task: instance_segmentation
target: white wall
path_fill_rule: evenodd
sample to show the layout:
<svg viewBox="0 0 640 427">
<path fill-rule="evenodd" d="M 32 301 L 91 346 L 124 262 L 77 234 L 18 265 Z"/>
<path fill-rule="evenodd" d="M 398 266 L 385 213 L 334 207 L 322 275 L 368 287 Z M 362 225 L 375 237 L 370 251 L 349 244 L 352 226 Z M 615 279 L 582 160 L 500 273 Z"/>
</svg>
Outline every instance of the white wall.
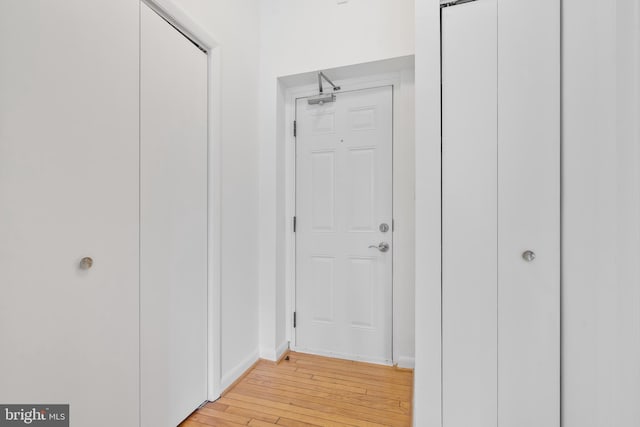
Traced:
<svg viewBox="0 0 640 427">
<path fill-rule="evenodd" d="M 257 0 L 175 0 L 183 9 L 212 35 L 221 46 L 222 78 L 222 186 L 221 296 L 222 300 L 221 325 L 221 376 L 224 389 L 258 358 L 258 250 L 258 154 L 257 121 L 259 49 L 259 9 Z"/>
<path fill-rule="evenodd" d="M 639 53 L 640 2 L 636 0 L 605 2 L 594 0 L 563 0 L 563 7 L 563 169 L 563 427 L 623 427 L 640 425 L 640 284 L 640 199 L 639 82 L 640 78 Z"/>
<path fill-rule="evenodd" d="M 563 0 L 563 83 L 562 202 L 563 206 L 562 301 L 562 422 L 565 427 L 628 427 L 640 424 L 640 259 L 640 6 L 638 0 L 607 2 L 596 0 Z M 439 38 L 439 0 L 416 0 L 416 360 L 414 406 L 414 426 L 441 427 L 440 362 L 440 186 L 439 142 L 440 137 Z"/>
<path fill-rule="evenodd" d="M 284 229 L 288 224 L 285 214 L 285 178 L 283 137 L 283 118 L 277 116 L 278 106 L 285 102 L 282 93 L 278 88 L 278 77 L 414 54 L 413 0 L 352 0 L 339 6 L 335 0 L 262 0 L 260 4 L 261 25 L 260 32 L 259 126 L 260 148 L 260 242 L 259 246 L 260 268 L 260 346 L 262 357 L 273 358 L 286 340 L 285 297 L 285 260 Z"/>
</svg>

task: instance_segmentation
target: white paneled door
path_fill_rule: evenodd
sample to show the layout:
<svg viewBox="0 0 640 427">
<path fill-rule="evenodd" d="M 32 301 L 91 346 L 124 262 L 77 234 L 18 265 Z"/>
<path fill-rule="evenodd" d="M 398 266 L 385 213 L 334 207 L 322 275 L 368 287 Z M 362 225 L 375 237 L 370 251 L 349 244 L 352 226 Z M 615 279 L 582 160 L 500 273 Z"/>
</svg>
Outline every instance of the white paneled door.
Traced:
<svg viewBox="0 0 640 427">
<path fill-rule="evenodd" d="M 140 200 L 141 244 L 140 290 L 141 294 L 141 427 L 174 427 L 207 399 L 207 59 L 207 55 L 147 6 L 141 5 L 141 162 L 140 166 L 141 188 Z"/>
<path fill-rule="evenodd" d="M 71 425 L 99 427 L 136 426 L 139 420 L 138 257 L 138 100 L 139 86 L 138 63 L 138 3 L 127 0 L 115 0 L 106 2 L 30 0 L 32 1 L 0 1 L 0 401 L 4 404 L 70 404 Z M 87 256 L 93 259 L 92 268 L 81 268 L 80 261 Z"/>
<path fill-rule="evenodd" d="M 560 125 L 559 0 L 478 0 L 442 8 L 442 232 L 443 256 L 442 287 L 443 427 L 478 426 L 558 427 L 560 422 Z"/>
<path fill-rule="evenodd" d="M 338 93 L 335 102 L 311 105 L 306 98 L 298 99 L 296 105 L 297 134 L 296 143 L 296 297 L 295 336 L 297 350 L 381 363 L 392 363 L 392 258 L 393 250 L 392 227 L 392 86 L 364 90 Z"/>
</svg>

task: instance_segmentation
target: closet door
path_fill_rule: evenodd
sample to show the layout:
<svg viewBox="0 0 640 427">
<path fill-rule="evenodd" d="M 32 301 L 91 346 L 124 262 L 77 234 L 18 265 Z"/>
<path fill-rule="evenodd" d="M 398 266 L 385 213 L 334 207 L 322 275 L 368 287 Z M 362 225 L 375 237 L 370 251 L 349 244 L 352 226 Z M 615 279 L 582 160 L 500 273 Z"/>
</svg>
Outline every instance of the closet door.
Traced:
<svg viewBox="0 0 640 427">
<path fill-rule="evenodd" d="M 487 426 L 550 427 L 559 426 L 560 400 L 560 272 L 559 268 L 560 170 L 559 83 L 560 71 L 559 2 L 555 0 L 477 0 L 442 8 L 443 229 L 443 414 L 445 427 Z"/>
<path fill-rule="evenodd" d="M 534 427 L 554 427 L 560 424 L 560 98 L 560 0 L 498 0 L 498 228 L 498 425 L 503 426 Z M 526 260 L 528 251 L 535 255 L 535 259 Z"/>
<path fill-rule="evenodd" d="M 443 198 L 442 202 L 443 264 L 442 276 L 443 344 L 443 414 L 445 427 L 497 427 L 497 323 L 498 299 L 497 243 L 498 227 L 497 202 L 498 170 L 497 112 L 497 0 L 480 0 L 442 10 L 442 40 L 443 52 L 442 75 L 442 111 L 443 129 L 442 152 L 442 172 Z"/>
<path fill-rule="evenodd" d="M 139 4 L 128 0 L 94 2 L 83 0 L 0 1 L 0 402 L 20 404 L 70 404 L 70 425 L 99 427 L 136 426 L 139 421 L 139 354 L 138 159 L 139 139 L 138 102 Z M 93 259 L 91 268 L 81 269 L 80 262 L 85 256 Z"/>
<path fill-rule="evenodd" d="M 141 369 L 142 427 L 174 427 L 206 400 L 207 356 L 207 55 L 143 3 L 141 9 L 141 254 Z"/>
</svg>

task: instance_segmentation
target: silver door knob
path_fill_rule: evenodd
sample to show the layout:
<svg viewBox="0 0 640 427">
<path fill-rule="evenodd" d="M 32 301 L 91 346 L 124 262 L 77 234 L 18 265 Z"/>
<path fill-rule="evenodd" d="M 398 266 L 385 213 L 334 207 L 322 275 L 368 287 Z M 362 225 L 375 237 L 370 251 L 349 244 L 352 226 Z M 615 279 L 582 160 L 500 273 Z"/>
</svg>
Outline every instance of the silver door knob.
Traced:
<svg viewBox="0 0 640 427">
<path fill-rule="evenodd" d="M 390 245 L 386 242 L 382 242 L 377 245 L 370 245 L 369 248 L 373 248 L 377 249 L 381 252 L 386 252 L 390 249 Z"/>
<path fill-rule="evenodd" d="M 84 270 L 87 270 L 91 268 L 93 264 L 93 259 L 90 257 L 85 257 L 81 259 L 79 267 Z"/>
<path fill-rule="evenodd" d="M 536 258 L 536 254 L 532 251 L 530 250 L 526 250 L 528 251 L 523 252 L 522 257 L 524 260 L 528 262 L 532 262 Z"/>
</svg>

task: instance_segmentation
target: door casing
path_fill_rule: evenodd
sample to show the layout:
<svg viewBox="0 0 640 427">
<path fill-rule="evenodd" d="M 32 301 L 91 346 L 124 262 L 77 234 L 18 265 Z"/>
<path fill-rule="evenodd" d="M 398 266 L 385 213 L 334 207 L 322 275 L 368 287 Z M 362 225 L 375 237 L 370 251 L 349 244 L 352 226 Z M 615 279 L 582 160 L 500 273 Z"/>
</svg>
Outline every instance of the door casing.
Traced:
<svg viewBox="0 0 640 427">
<path fill-rule="evenodd" d="M 296 291 L 296 260 L 296 237 L 293 231 L 293 219 L 295 215 L 296 199 L 296 174 L 296 160 L 295 139 L 292 126 L 296 116 L 295 112 L 297 99 L 319 94 L 317 84 L 312 84 L 288 88 L 285 93 L 285 192 L 285 210 L 286 214 L 285 243 L 286 331 L 286 338 L 292 350 L 296 350 L 295 331 L 293 324 L 293 315 L 295 311 Z M 401 110 L 398 106 L 399 100 L 397 93 L 402 90 L 403 82 L 400 72 L 393 72 L 335 81 L 337 85 L 342 87 L 343 91 L 354 91 L 384 86 L 393 86 L 393 147 L 395 151 L 395 144 L 397 128 L 396 124 L 399 120 Z M 398 311 L 392 301 L 392 338 L 391 342 L 393 363 L 405 368 L 413 368 L 413 358 L 397 354 L 397 324 L 396 319 Z M 396 294 L 397 274 L 398 253 L 402 256 L 401 251 L 394 251 L 393 258 L 392 296 Z M 395 193 L 393 199 L 393 218 L 397 217 L 397 206 Z M 393 167 L 393 181 L 398 171 Z M 284 349 L 278 349 L 279 355 Z M 394 241 L 397 239 L 394 233 Z"/>
</svg>

